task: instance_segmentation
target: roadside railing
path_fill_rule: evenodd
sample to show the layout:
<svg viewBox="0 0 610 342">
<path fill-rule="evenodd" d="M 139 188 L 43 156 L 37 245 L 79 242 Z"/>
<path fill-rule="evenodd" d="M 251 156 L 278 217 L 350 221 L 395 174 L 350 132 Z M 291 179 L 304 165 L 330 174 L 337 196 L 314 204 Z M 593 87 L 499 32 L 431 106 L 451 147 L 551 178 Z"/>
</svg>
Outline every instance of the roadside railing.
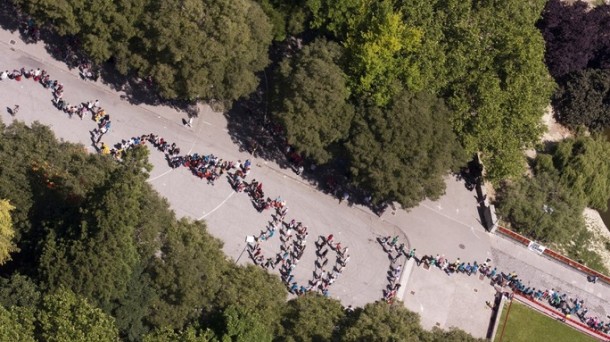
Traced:
<svg viewBox="0 0 610 342">
<path fill-rule="evenodd" d="M 610 285 L 610 277 L 579 263 L 556 252 L 548 248 L 544 248 L 544 250 L 540 254 L 564 264 L 575 269 L 579 270 L 587 275 L 596 276 L 600 280 Z M 515 241 L 528 247 L 533 241 L 513 231 L 501 226 L 498 226 L 496 232 L 501 234 Z"/>
</svg>

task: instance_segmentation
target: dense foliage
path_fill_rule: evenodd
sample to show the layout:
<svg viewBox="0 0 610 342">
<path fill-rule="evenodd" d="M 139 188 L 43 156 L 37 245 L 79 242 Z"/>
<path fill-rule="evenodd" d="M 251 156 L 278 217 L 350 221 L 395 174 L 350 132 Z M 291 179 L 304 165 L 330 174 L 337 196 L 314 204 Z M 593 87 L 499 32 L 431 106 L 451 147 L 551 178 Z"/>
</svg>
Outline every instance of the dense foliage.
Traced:
<svg viewBox="0 0 610 342">
<path fill-rule="evenodd" d="M 10 213 L 14 208 L 8 201 L 0 199 L 0 265 L 4 264 L 8 260 L 10 259 L 10 253 L 15 252 L 15 246 L 12 240 L 15 234 L 13 227 L 12 220 Z"/>
<path fill-rule="evenodd" d="M 585 69 L 580 71 L 576 71 L 563 77 L 559 83 L 559 88 L 554 97 L 553 103 L 558 121 L 572 129 L 576 129 L 582 125 L 594 131 L 598 131 L 610 126 L 610 69 Z"/>
<path fill-rule="evenodd" d="M 261 71 L 268 63 L 268 48 L 272 40 L 272 26 L 260 6 L 251 0 L 206 0 L 130 1 L 93 1 L 87 0 L 73 1 L 15 0 L 18 4 L 40 21 L 51 24 L 59 34 L 77 36 L 81 42 L 83 50 L 97 63 L 113 58 L 117 70 L 125 74 L 132 72 L 143 78 L 152 76 L 157 89 L 164 98 L 199 99 L 233 101 L 253 91 L 259 83 L 255 73 Z"/>
<path fill-rule="evenodd" d="M 590 8 L 589 4 L 579 1 L 571 5 L 558 0 L 553 0 L 548 2 L 539 25 L 545 39 L 547 48 L 546 55 L 546 60 L 551 73 L 556 79 L 559 86 L 554 96 L 553 104 L 557 120 L 572 129 L 582 126 L 594 131 L 599 131 L 610 126 L 610 113 L 609 109 L 610 93 L 610 40 L 607 33 L 610 29 L 610 5 L 604 4 Z"/>
<path fill-rule="evenodd" d="M 544 40 L 535 25 L 546 1 L 423 1 L 413 0 L 396 4 L 388 1 L 376 2 L 363 1 L 345 2 L 354 6 L 340 7 L 342 12 L 350 12 L 342 18 L 330 11 L 325 21 L 329 31 L 337 32 L 339 27 L 345 27 L 344 31 L 337 33 L 338 40 L 344 37 L 349 53 L 346 58 L 347 68 L 359 95 L 370 93 L 376 104 L 385 104 L 404 87 L 410 91 L 425 90 L 443 95 L 454 113 L 448 118 L 467 152 L 481 151 L 491 179 L 496 179 L 519 174 L 523 164 L 522 148 L 535 144 L 542 130 L 540 119 L 550 97 L 553 85 L 544 64 Z M 321 0 L 324 8 L 336 8 L 340 6 Z M 366 23 L 368 30 L 362 30 L 353 24 Z M 345 16 L 350 19 L 344 25 Z"/>
<path fill-rule="evenodd" d="M 589 68 L 601 68 L 605 69 L 610 67 L 610 38 L 607 33 L 610 29 L 610 22 L 608 13 L 610 5 L 604 4 L 591 8 L 587 2 L 579 1 L 572 3 L 559 0 L 550 0 L 546 5 L 541 20 L 538 24 L 546 42 L 546 60 L 550 73 L 557 79 L 567 74 Z"/>
<path fill-rule="evenodd" d="M 411 94 L 406 92 L 396 98 L 390 107 L 385 110 L 373 105 L 363 105 L 357 115 L 352 128 L 352 138 L 347 146 L 351 159 L 353 181 L 361 187 L 370 191 L 375 200 L 390 198 L 397 199 L 404 207 L 412 207 L 427 197 L 436 199 L 444 193 L 443 175 L 458 162 L 463 161 L 463 152 L 458 143 L 449 123 L 443 119 L 450 113 L 443 101 L 431 95 L 423 93 Z"/>
<path fill-rule="evenodd" d="M 582 213 L 586 205 L 603 211 L 607 209 L 607 203 L 610 198 L 610 143 L 602 136 L 582 136 L 564 140 L 547 153 L 539 152 L 533 163 L 534 176 L 527 176 L 503 187 L 498 194 L 498 209 L 502 219 L 510 223 L 512 228 L 538 241 L 546 243 L 556 243 L 563 247 L 573 246 L 576 241 L 582 243 L 567 251 L 580 260 L 580 253 L 587 253 L 582 247 L 590 237 L 585 227 Z"/>
<path fill-rule="evenodd" d="M 428 107 L 434 108 L 439 97 L 449 108 L 435 117 L 443 133 L 448 123 L 456 135 L 456 140 L 470 156 L 480 151 L 490 179 L 497 180 L 521 174 L 525 165 L 522 150 L 536 143 L 543 130 L 540 120 L 554 87 L 544 64 L 544 41 L 536 25 L 546 0 L 474 1 L 442 0 L 341 0 L 247 0 L 95 1 L 60 2 L 45 0 L 16 0 L 17 4 L 40 21 L 50 24 L 58 33 L 77 37 L 86 53 L 98 62 L 112 60 L 118 71 L 152 78 L 158 92 L 165 98 L 220 100 L 228 102 L 248 96 L 260 85 L 256 74 L 268 66 L 269 55 L 277 62 L 269 65 L 273 115 L 285 126 L 287 141 L 315 163 L 350 160 L 356 163 L 345 168 L 362 169 L 361 156 L 371 151 L 362 142 L 362 115 L 354 115 L 354 108 L 365 106 L 364 112 L 377 115 L 383 120 L 397 110 L 395 105 L 424 93 L 430 94 Z M 442 176 L 450 169 L 433 161 L 446 157 L 446 150 L 438 152 L 425 143 L 414 145 L 415 155 L 433 154 L 427 158 L 404 158 L 391 170 L 380 166 L 376 172 L 381 179 L 393 179 L 395 184 L 410 184 L 416 174 L 394 172 L 396 168 L 433 169 L 426 191 L 396 193 L 394 185 L 384 187 L 373 177 L 355 177 L 353 183 L 375 191 L 374 198 L 398 202 L 408 208 L 427 196 L 433 197 L 444 190 Z M 371 129 L 384 144 L 400 144 L 404 134 L 394 134 L 387 125 Z M 273 39 L 285 42 L 271 45 Z"/>
<path fill-rule="evenodd" d="M 208 234 L 204 223 L 178 219 L 146 181 L 149 167 L 146 146 L 129 150 L 120 164 L 107 156 L 87 154 L 83 146 L 57 141 L 48 127 L 35 123 L 31 128 L 17 121 L 7 127 L 0 123 L 0 197 L 8 199 L 15 207 L 10 213 L 15 231 L 12 259 L 0 267 L 0 340 L 21 341 L 242 341 L 291 341 L 413 340 L 413 336 L 427 341 L 437 339 L 443 332 L 426 332 L 420 327 L 418 316 L 398 304 L 379 303 L 348 313 L 339 302 L 313 294 L 286 301 L 287 292 L 278 277 L 253 266 L 237 266 L 222 253 L 222 243 Z M 371 323 L 381 329 L 371 331 Z"/>
<path fill-rule="evenodd" d="M 331 158 L 331 146 L 346 138 L 354 112 L 353 106 L 347 102 L 350 95 L 350 91 L 347 85 L 347 77 L 337 64 L 343 50 L 338 44 L 324 40 L 317 40 L 302 49 L 296 58 L 283 60 L 279 67 L 277 77 L 275 113 L 287 129 L 289 142 L 305 155 L 318 163 L 325 163 Z"/>
</svg>

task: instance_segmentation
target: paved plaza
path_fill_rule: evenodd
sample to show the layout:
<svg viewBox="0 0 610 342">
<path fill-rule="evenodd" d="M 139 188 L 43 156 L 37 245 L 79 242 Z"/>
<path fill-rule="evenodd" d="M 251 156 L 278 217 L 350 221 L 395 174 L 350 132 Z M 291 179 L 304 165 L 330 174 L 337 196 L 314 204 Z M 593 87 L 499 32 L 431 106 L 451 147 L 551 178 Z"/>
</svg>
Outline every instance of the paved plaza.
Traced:
<svg viewBox="0 0 610 342">
<path fill-rule="evenodd" d="M 443 254 L 452 261 L 459 257 L 463 261 L 483 261 L 488 257 L 501 270 L 518 272 L 521 278 L 540 288 L 554 288 L 584 299 L 591 310 L 605 316 L 609 307 L 610 289 L 606 284 L 588 284 L 583 274 L 540 256 L 503 238 L 485 232 L 479 221 L 475 193 L 466 189 L 462 181 L 447 176 L 447 193 L 438 201 L 425 201 L 411 210 L 388 211 L 380 218 L 360 205 L 349 206 L 321 192 L 290 170 L 241 152 L 231 139 L 225 116 L 204 106 L 191 128 L 185 128 L 181 122 L 187 115 L 165 106 L 132 105 L 121 97 L 122 93 L 100 82 L 81 81 L 76 70 L 69 71 L 66 66 L 50 57 L 41 43 L 26 45 L 15 34 L 0 30 L 0 69 L 41 68 L 65 85 L 65 99 L 72 104 L 98 99 L 113 121 L 112 130 L 101 139 L 109 145 L 137 135 L 154 133 L 178 145 L 183 153 L 213 154 L 227 160 L 252 160 L 253 166 L 249 179 L 255 178 L 263 183 L 266 196 L 273 198 L 280 196 L 286 201 L 289 208 L 287 220 L 296 219 L 309 227 L 308 247 L 295 272 L 295 279 L 302 284 L 311 278 L 315 259 L 314 242 L 318 236 L 333 234 L 336 242 L 348 247 L 351 259 L 344 272 L 330 289 L 330 296 L 339 299 L 346 305 L 362 305 L 380 299 L 387 282 L 386 275 L 390 261 L 376 240 L 380 236 L 399 235 L 402 242 L 408 241 L 409 246 L 417 248 L 417 254 Z M 218 179 L 214 187 L 194 176 L 185 168 L 171 169 L 160 152 L 151 150 L 150 160 L 154 167 L 148 180 L 156 190 L 167 199 L 178 216 L 206 221 L 209 231 L 224 242 L 224 252 L 240 264 L 250 263 L 248 255 L 244 253 L 247 235 L 258 235 L 271 218 L 269 210 L 258 214 L 245 193 L 235 193 L 225 179 Z M 484 302 L 491 300 L 494 291 L 489 282 L 459 274 L 450 277 L 435 268 L 428 270 L 415 266 L 410 273 L 404 275 L 404 300 L 407 307 L 421 314 L 424 326 L 428 328 L 457 326 L 479 337 L 485 337 L 491 312 Z M 68 141 L 81 143 L 93 153 L 89 132 L 96 124 L 89 119 L 70 118 L 53 107 L 51 92 L 31 80 L 13 81 L 0 81 L 0 115 L 5 124 L 14 120 L 4 108 L 18 104 L 21 108 L 16 118 L 29 124 L 36 120 L 51 127 L 58 137 Z M 262 245 L 264 255 L 272 256 L 279 251 L 279 239 L 275 238 Z"/>
</svg>

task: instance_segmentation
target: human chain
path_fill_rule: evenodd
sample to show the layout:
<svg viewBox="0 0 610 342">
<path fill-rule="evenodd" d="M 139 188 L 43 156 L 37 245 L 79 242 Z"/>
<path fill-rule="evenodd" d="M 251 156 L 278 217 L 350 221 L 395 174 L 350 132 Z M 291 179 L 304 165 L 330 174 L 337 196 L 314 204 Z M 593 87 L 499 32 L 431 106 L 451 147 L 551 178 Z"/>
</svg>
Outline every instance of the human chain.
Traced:
<svg viewBox="0 0 610 342">
<path fill-rule="evenodd" d="M 413 258 L 418 266 L 424 264 L 426 268 L 434 267 L 445 272 L 449 276 L 454 274 L 479 275 L 480 279 L 489 279 L 491 285 L 510 289 L 514 293 L 519 293 L 533 300 L 544 301 L 564 314 L 566 319 L 575 314 L 580 321 L 595 330 L 606 334 L 610 333 L 610 322 L 606 323 L 598 316 L 588 315 L 589 310 L 585 305 L 584 300 L 576 297 L 571 298 L 565 293 L 561 293 L 553 288 L 544 290 L 526 285 L 516 272 L 507 273 L 498 271 L 497 267 L 491 265 L 492 260 L 488 258 L 482 263 L 475 261 L 470 262 L 462 261 L 459 257 L 452 262 L 442 254 L 432 255 L 424 255 L 419 258 L 415 255 L 417 249 L 413 248 L 407 252 L 404 244 L 398 244 L 399 236 L 377 238 L 379 242 L 391 261 L 388 279 L 390 283 L 384 292 L 384 300 L 390 302 L 395 299 L 396 291 L 401 285 L 395 282 L 401 270 L 401 265 L 396 266 L 396 261 L 403 256 L 409 259 Z M 504 295 L 511 297 L 512 293 L 506 291 Z M 596 279 L 589 279 L 594 283 Z"/>
<path fill-rule="evenodd" d="M 90 131 L 92 141 L 98 152 L 103 155 L 108 155 L 120 162 L 128 150 L 149 144 L 165 155 L 166 160 L 171 168 L 187 167 L 194 176 L 205 180 L 211 185 L 226 172 L 230 186 L 237 192 L 245 192 L 249 196 L 254 207 L 259 212 L 274 209 L 268 227 L 255 237 L 256 242 L 248 245 L 249 254 L 254 263 L 268 269 L 274 268 L 281 263 L 280 271 L 281 279 L 292 294 L 302 294 L 312 291 L 318 291 L 327 296 L 329 287 L 334 283 L 349 261 L 348 248 L 334 242 L 332 234 L 325 238 L 320 236 L 316 244 L 317 249 L 316 254 L 315 271 L 307 286 L 299 286 L 294 280 L 293 272 L 302 256 L 306 247 L 307 227 L 294 220 L 287 224 L 285 220 L 288 209 L 286 202 L 280 197 L 273 199 L 265 197 L 262 184 L 254 179 L 248 183 L 245 178 L 251 173 L 251 161 L 247 159 L 243 163 L 223 160 L 211 154 L 207 155 L 197 153 L 181 155 L 179 146 L 153 133 L 140 135 L 125 139 L 111 146 L 100 140 L 110 130 L 111 124 L 110 116 L 100 105 L 100 100 L 82 102 L 78 105 L 70 105 L 64 98 L 64 86 L 57 80 L 52 80 L 46 70 L 36 69 L 27 70 L 23 67 L 18 70 L 0 72 L 0 80 L 10 79 L 17 81 L 24 79 L 31 79 L 46 88 L 52 90 L 53 102 L 57 109 L 67 114 L 70 119 L 76 114 L 82 120 L 86 114 L 91 115 L 91 119 L 96 122 L 97 127 Z M 277 253 L 275 258 L 264 258 L 260 244 L 274 236 L 279 226 L 281 237 L 281 251 Z M 327 254 L 330 249 L 336 253 L 335 263 L 331 271 L 325 270 L 328 263 Z M 16 115 L 20 106 L 16 105 L 11 111 L 11 115 Z"/>
</svg>

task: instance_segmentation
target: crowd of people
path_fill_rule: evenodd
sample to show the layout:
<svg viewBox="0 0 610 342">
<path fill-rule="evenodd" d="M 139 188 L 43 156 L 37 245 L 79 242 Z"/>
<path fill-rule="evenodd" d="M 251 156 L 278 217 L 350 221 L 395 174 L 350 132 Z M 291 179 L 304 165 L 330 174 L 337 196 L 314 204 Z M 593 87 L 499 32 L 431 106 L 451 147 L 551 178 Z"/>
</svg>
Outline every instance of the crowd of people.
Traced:
<svg viewBox="0 0 610 342">
<path fill-rule="evenodd" d="M 264 195 L 262 184 L 255 179 L 250 182 L 245 181 L 251 170 L 251 161 L 240 162 L 226 161 L 211 154 L 207 155 L 198 153 L 182 155 L 178 146 L 153 133 L 132 137 L 110 146 L 100 140 L 111 128 L 110 115 L 101 107 L 99 100 L 83 102 L 77 106 L 72 106 L 63 98 L 64 86 L 57 80 L 52 80 L 46 70 L 22 68 L 18 70 L 0 72 L 0 80 L 10 79 L 14 80 L 31 79 L 52 91 L 54 105 L 60 110 L 68 114 L 70 119 L 75 113 L 82 119 L 87 112 L 98 126 L 90 131 L 92 140 L 99 153 L 111 156 L 120 162 L 126 151 L 139 146 L 150 144 L 159 151 L 164 153 L 169 166 L 173 168 L 186 167 L 197 177 L 207 180 L 208 184 L 214 185 L 214 181 L 227 172 L 230 184 L 238 192 L 247 192 L 255 208 L 260 212 L 270 209 L 275 211 L 267 228 L 258 235 L 254 244 L 249 244 L 249 254 L 255 263 L 266 268 L 275 268 L 281 263 L 279 270 L 282 279 L 290 292 L 296 295 L 315 290 L 328 296 L 328 290 L 345 268 L 350 258 L 347 253 L 348 249 L 333 241 L 333 234 L 316 242 L 317 256 L 313 277 L 307 286 L 298 286 L 292 273 L 302 256 L 306 246 L 307 226 L 293 220 L 286 224 L 288 208 L 285 201 L 280 197 L 273 199 Z M 281 238 L 281 251 L 277 253 L 275 258 L 264 259 L 260 243 L 273 237 L 279 227 Z M 335 263 L 331 271 L 326 271 L 328 248 L 336 253 Z M 20 106 L 16 105 L 11 114 L 16 114 Z M 79 71 L 86 72 L 91 66 L 85 66 Z"/>
<path fill-rule="evenodd" d="M 148 143 L 165 154 L 168 163 L 172 168 L 187 167 L 193 174 L 213 185 L 216 179 L 226 173 L 232 187 L 238 192 L 247 192 L 255 208 L 260 212 L 270 209 L 275 211 L 269 224 L 248 246 L 249 254 L 254 263 L 268 269 L 274 269 L 279 265 L 279 270 L 282 280 L 290 292 L 297 295 L 312 291 L 317 291 L 328 296 L 328 290 L 345 268 L 350 258 L 347 247 L 335 242 L 332 234 L 326 237 L 320 235 L 316 243 L 316 260 L 313 275 L 307 286 L 299 285 L 295 280 L 293 272 L 304 253 L 308 234 L 307 227 L 294 219 L 287 223 L 286 216 L 288 209 L 286 202 L 279 197 L 272 199 L 264 194 L 262 184 L 255 179 L 249 182 L 245 180 L 251 170 L 251 163 L 249 159 L 242 163 L 223 160 L 213 155 L 193 154 L 181 155 L 179 146 L 151 133 L 123 140 L 111 147 L 102 142 L 98 150 L 102 154 L 110 155 L 120 161 L 126 150 Z M 571 298 L 552 289 L 544 290 L 526 286 L 515 273 L 498 272 L 496 267 L 492 267 L 490 258 L 483 263 L 462 261 L 458 258 L 452 263 L 443 255 L 425 255 L 420 258 L 415 257 L 415 248 L 408 250 L 404 243 L 398 244 L 398 236 L 378 239 L 391 261 L 388 273 L 388 284 L 383 293 L 384 301 L 393 302 L 401 285 L 399 281 L 405 259 L 415 258 L 418 266 L 422 264 L 429 268 L 436 267 L 450 275 L 458 273 L 489 278 L 493 284 L 510 287 L 513 291 L 535 300 L 544 300 L 567 316 L 575 315 L 584 323 L 593 329 L 606 333 L 610 332 L 610 322 L 606 323 L 597 316 L 588 315 L 588 310 L 582 299 Z M 18 81 L 28 78 L 52 91 L 53 102 L 58 109 L 68 114 L 69 119 L 75 114 L 82 118 L 89 113 L 98 126 L 90 132 L 96 146 L 109 130 L 111 125 L 110 116 L 100 105 L 99 100 L 85 102 L 72 106 L 63 99 L 64 87 L 58 80 L 53 80 L 45 70 L 38 69 L 22 69 L 7 70 L 0 72 L 0 81 L 8 79 Z M 265 258 L 262 252 L 261 243 L 273 237 L 278 228 L 281 242 L 280 251 L 272 258 Z M 326 269 L 329 262 L 328 254 L 331 250 L 335 255 L 334 264 L 331 270 Z M 20 108 L 16 104 L 11 114 L 16 114 Z"/>
<path fill-rule="evenodd" d="M 398 244 L 399 236 L 388 236 L 379 238 L 378 241 L 387 254 L 390 261 L 390 265 L 387 274 L 388 285 L 386 287 L 383 291 L 383 298 L 386 302 L 391 303 L 396 299 L 397 293 L 401 286 L 400 279 L 401 272 L 403 271 L 404 261 L 414 255 L 415 249 L 408 252 L 404 243 Z"/>
<path fill-rule="evenodd" d="M 180 148 L 174 143 L 170 143 L 163 138 L 152 133 L 145 135 L 133 137 L 116 144 L 111 149 L 103 142 L 100 149 L 102 154 L 110 154 L 120 161 L 124 152 L 129 149 L 146 144 L 150 144 L 165 155 L 169 165 L 173 168 L 186 167 L 196 176 L 207 180 L 209 184 L 214 185 L 214 180 L 226 173 L 230 184 L 237 192 L 245 192 L 250 198 L 255 208 L 260 212 L 269 209 L 274 211 L 266 228 L 254 237 L 254 242 L 248 244 L 248 254 L 254 263 L 266 269 L 278 269 L 281 277 L 289 292 L 299 295 L 312 291 L 316 291 L 327 296 L 329 288 L 337 279 L 347 265 L 350 259 L 347 247 L 343 247 L 340 243 L 335 243 L 333 235 L 319 238 L 316 244 L 317 249 L 316 254 L 315 270 L 312 277 L 307 286 L 300 285 L 295 281 L 293 272 L 304 252 L 308 235 L 308 228 L 301 222 L 294 220 L 287 222 L 286 218 L 288 207 L 285 201 L 280 197 L 273 199 L 266 197 L 263 191 L 263 184 L 253 178 L 249 183 L 246 179 L 251 170 L 251 161 L 247 159 L 243 162 L 226 161 L 213 155 L 194 154 L 180 155 Z M 261 244 L 276 235 L 278 229 L 281 243 L 280 250 L 273 258 L 265 258 Z M 329 272 L 326 268 L 329 260 L 327 255 L 330 249 L 336 253 L 335 264 Z"/>
<path fill-rule="evenodd" d="M 388 277 L 389 283 L 383 294 L 386 301 L 390 302 L 395 299 L 396 291 L 400 288 L 400 284 L 396 282 L 404 264 L 399 261 L 413 258 L 418 267 L 422 265 L 427 268 L 435 268 L 443 271 L 449 276 L 456 274 L 463 274 L 469 276 L 479 276 L 480 280 L 488 279 L 492 285 L 508 290 L 503 293 L 510 298 L 517 293 L 532 300 L 543 301 L 553 307 L 564 315 L 564 321 L 575 315 L 580 322 L 595 330 L 606 334 L 610 333 L 610 322 L 606 322 L 597 315 L 590 315 L 583 299 L 569 297 L 567 293 L 562 293 L 554 288 L 548 289 L 537 288 L 530 286 L 514 272 L 506 273 L 498 270 L 496 266 L 492 266 L 492 260 L 488 258 L 483 262 L 477 261 L 463 261 L 458 257 L 452 262 L 442 254 L 430 255 L 424 255 L 418 258 L 415 254 L 416 249 L 411 248 L 408 253 L 405 244 L 398 244 L 399 236 L 388 236 L 377 239 L 381 245 L 391 261 Z"/>
</svg>

